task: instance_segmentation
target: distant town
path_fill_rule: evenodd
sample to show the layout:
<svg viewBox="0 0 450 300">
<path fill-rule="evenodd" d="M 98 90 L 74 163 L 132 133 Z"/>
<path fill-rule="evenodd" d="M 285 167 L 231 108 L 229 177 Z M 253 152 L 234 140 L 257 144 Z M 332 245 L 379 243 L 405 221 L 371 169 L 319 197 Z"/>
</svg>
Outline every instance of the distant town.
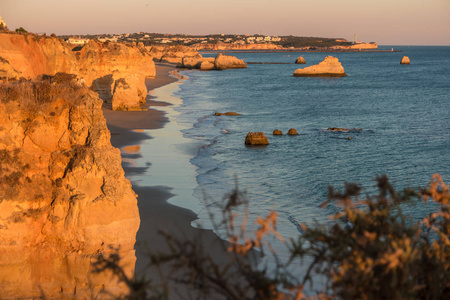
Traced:
<svg viewBox="0 0 450 300">
<path fill-rule="evenodd" d="M 92 39 L 96 39 L 102 42 L 142 42 L 145 46 L 152 45 L 183 45 L 190 46 L 198 44 L 233 44 L 238 45 L 261 44 L 271 44 L 278 45 L 284 48 L 319 47 L 348 46 L 363 43 L 355 40 L 351 42 L 343 38 L 329 38 L 309 37 L 287 36 L 280 36 L 258 35 L 260 34 L 250 35 L 220 34 L 208 35 L 194 35 L 172 34 L 148 33 L 140 32 L 138 33 L 114 34 L 84 35 L 76 36 L 61 36 L 59 37 L 65 39 L 68 43 L 82 45 L 88 42 Z"/>
</svg>

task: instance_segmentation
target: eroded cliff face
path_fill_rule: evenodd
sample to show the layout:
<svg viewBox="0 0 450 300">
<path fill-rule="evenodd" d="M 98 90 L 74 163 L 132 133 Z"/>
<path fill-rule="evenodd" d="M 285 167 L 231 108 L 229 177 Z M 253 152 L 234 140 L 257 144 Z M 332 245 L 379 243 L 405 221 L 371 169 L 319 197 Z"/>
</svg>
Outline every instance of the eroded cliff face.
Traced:
<svg viewBox="0 0 450 300">
<path fill-rule="evenodd" d="M 135 261 L 134 246 L 136 234 L 140 223 L 136 198 L 129 181 L 124 177 L 119 150 L 111 146 L 109 133 L 101 110 L 102 102 L 95 93 L 84 88 L 46 83 L 37 86 L 28 82 L 14 85 L 0 85 L 0 289 L 2 299 L 34 297 L 82 299 L 92 297 L 111 298 L 107 293 L 100 293 L 101 289 L 116 296 L 126 292 L 125 287 L 112 278 L 111 273 L 92 274 L 92 263 L 98 255 L 110 253 L 113 247 L 118 249 L 126 272 L 130 277 L 133 273 Z M 33 91 L 37 89 L 42 92 L 38 98 Z"/>
<path fill-rule="evenodd" d="M 101 43 L 93 40 L 80 51 L 74 51 L 63 41 L 55 37 L 40 37 L 33 35 L 7 34 L 0 34 L 0 77 L 17 77 L 34 78 L 39 75 L 44 74 L 53 75 L 60 72 L 74 74 L 83 79 L 86 85 L 96 91 L 103 100 L 112 104 L 114 110 L 143 110 L 142 104 L 145 100 L 147 93 L 145 78 L 155 76 L 156 72 L 153 59 L 143 46 L 129 45 L 114 43 Z M 120 86 L 116 87 L 117 80 Z M 115 96 L 114 95 L 116 91 L 120 92 Z"/>
<path fill-rule="evenodd" d="M 22 76 L 26 78 L 33 78 L 41 74 L 46 74 L 53 75 L 59 72 L 77 74 L 78 70 L 77 59 L 65 42 L 55 37 L 37 37 L 33 35 L 27 35 L 0 33 L 0 57 L 7 60 L 12 67 Z"/>
<path fill-rule="evenodd" d="M 142 110 L 141 104 L 145 102 L 147 91 L 144 78 L 156 76 L 156 71 L 152 56 L 150 56 L 143 46 L 135 46 L 116 43 L 102 43 L 92 40 L 77 53 L 77 57 L 79 62 L 79 74 L 84 79 L 87 86 L 92 86 L 93 89 L 98 92 L 101 98 L 106 101 L 112 101 L 113 110 Z"/>
<path fill-rule="evenodd" d="M 201 58 L 201 55 L 195 50 L 188 46 L 177 45 L 175 46 L 150 46 L 146 47 L 152 57 L 153 56 L 157 61 L 166 62 L 178 64 L 181 64 L 184 57 Z"/>
</svg>

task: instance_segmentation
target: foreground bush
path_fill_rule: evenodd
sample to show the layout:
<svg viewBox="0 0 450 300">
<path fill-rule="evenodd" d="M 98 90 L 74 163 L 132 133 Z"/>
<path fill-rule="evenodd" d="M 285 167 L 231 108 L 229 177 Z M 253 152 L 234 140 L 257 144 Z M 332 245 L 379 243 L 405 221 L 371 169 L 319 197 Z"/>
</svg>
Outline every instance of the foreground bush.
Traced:
<svg viewBox="0 0 450 300">
<path fill-rule="evenodd" d="M 175 271 L 162 281 L 174 280 L 198 291 L 198 298 L 209 299 L 418 299 L 450 299 L 450 198 L 449 187 L 445 185 L 440 176 L 434 175 L 428 188 L 396 192 L 385 176 L 377 178 L 378 194 L 360 199 L 361 187 L 354 184 L 346 184 L 344 192 L 337 192 L 330 187 L 328 200 L 322 206 L 334 205 L 339 208 L 337 213 L 331 216 L 335 220 L 332 227 L 298 224 L 302 231 L 297 240 L 284 241 L 276 229 L 277 213 L 272 212 L 264 218 L 258 218 L 256 232 L 250 236 L 246 227 L 246 217 L 240 226 L 235 225 L 237 216 L 234 210 L 237 206 L 246 205 L 245 198 L 237 188 L 227 197 L 222 210 L 223 222 L 213 224 L 217 227 L 224 227 L 229 240 L 228 249 L 230 255 L 228 264 L 218 264 L 194 241 L 178 240 L 165 233 L 166 239 L 170 246 L 171 253 L 151 255 L 152 266 L 168 266 Z M 130 298 L 137 299 L 163 298 L 171 295 L 169 290 L 129 278 L 122 278 L 130 288 Z M 289 262 L 281 262 L 266 240 L 267 236 L 275 236 L 289 247 L 291 255 Z M 256 265 L 250 256 L 255 254 L 254 249 L 272 254 L 277 266 L 275 270 Z M 402 208 L 409 205 L 430 206 L 433 212 L 418 220 L 414 220 L 403 213 Z M 100 257 L 97 270 L 112 269 L 121 275 L 118 259 Z M 290 263 L 299 259 L 308 264 L 305 274 L 293 276 Z M 326 283 L 318 291 L 315 282 L 318 277 L 326 279 Z M 314 292 L 304 293 L 305 287 Z"/>
</svg>

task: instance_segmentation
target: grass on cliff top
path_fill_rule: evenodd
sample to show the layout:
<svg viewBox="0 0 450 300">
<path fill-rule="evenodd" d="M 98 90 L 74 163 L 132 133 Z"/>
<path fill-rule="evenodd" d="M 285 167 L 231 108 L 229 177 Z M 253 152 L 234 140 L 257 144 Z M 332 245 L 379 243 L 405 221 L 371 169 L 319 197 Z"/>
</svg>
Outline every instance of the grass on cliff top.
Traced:
<svg viewBox="0 0 450 300">
<path fill-rule="evenodd" d="M 33 110 L 39 110 L 39 106 L 44 104 L 53 102 L 57 99 L 62 98 L 69 102 L 74 102 L 79 99 L 87 93 L 88 89 L 76 80 L 76 75 L 63 73 L 58 73 L 54 76 L 46 75 L 41 75 L 35 80 L 23 80 L 0 84 L 0 102 L 6 104 L 10 102 L 18 102 L 24 109 Z"/>
</svg>

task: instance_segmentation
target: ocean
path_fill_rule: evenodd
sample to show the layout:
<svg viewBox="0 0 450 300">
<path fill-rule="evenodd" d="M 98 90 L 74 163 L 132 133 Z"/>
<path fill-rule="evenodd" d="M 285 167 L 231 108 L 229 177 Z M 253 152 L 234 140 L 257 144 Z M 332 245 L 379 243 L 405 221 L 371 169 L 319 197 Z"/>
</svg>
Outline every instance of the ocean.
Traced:
<svg viewBox="0 0 450 300">
<path fill-rule="evenodd" d="M 208 209 L 214 203 L 220 203 L 237 183 L 249 202 L 250 224 L 259 216 L 265 216 L 271 209 L 278 212 L 278 230 L 285 238 L 296 237 L 299 233 L 296 223 L 323 224 L 330 222 L 329 216 L 337 210 L 331 205 L 324 209 L 318 206 L 327 199 L 329 185 L 342 191 L 346 182 L 356 182 L 364 188 L 363 193 L 373 194 L 377 191 L 374 178 L 385 173 L 397 189 L 425 186 L 435 173 L 442 175 L 445 182 L 450 184 L 450 47 L 412 46 L 387 46 L 379 48 L 399 50 L 404 52 L 284 53 L 232 53 L 246 62 L 285 63 L 290 64 L 249 64 L 247 69 L 204 72 L 196 71 L 180 71 L 188 78 L 173 91 L 174 98 L 181 99 L 171 120 L 175 121 L 186 145 L 181 148 L 191 175 L 182 175 L 191 182 L 175 204 L 192 208 L 200 216 L 196 226 L 210 227 Z M 335 78 L 293 77 L 295 69 L 317 64 L 328 55 L 336 56 L 342 64 L 348 77 Z M 247 147 L 244 143 L 247 132 L 265 132 L 271 145 L 263 147 Z M 406 213 L 417 219 L 430 211 L 431 207 L 404 207 Z M 328 127 L 357 128 L 348 132 L 329 132 Z M 214 116 L 215 112 L 237 112 L 242 116 Z M 302 65 L 293 64 L 298 56 L 303 56 L 308 64 Z M 411 59 L 411 65 L 399 65 L 403 55 Z M 296 136 L 285 135 L 291 127 L 300 133 Z M 271 135 L 275 128 L 284 131 L 282 136 Z M 171 186 L 171 179 L 166 179 L 167 186 Z"/>
</svg>

